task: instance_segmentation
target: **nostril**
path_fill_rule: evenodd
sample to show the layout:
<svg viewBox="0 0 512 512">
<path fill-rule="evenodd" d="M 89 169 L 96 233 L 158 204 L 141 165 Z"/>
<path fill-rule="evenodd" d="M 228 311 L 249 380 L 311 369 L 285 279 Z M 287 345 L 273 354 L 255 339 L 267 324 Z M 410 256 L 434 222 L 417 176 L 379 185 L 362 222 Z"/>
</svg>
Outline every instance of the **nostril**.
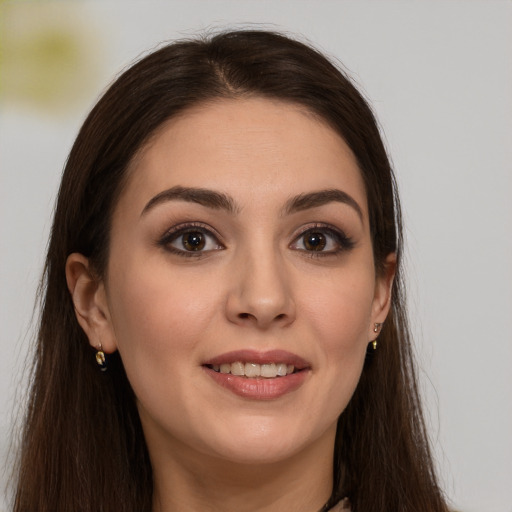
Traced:
<svg viewBox="0 0 512 512">
<path fill-rule="evenodd" d="M 251 318 L 252 318 L 256 319 L 257 318 L 253 315 L 249 313 L 239 313 L 238 316 L 239 319 L 244 320 Z M 279 314 L 274 317 L 274 321 L 278 321 L 281 320 L 286 319 L 287 315 L 284 313 L 280 313 L 282 314 Z"/>
</svg>

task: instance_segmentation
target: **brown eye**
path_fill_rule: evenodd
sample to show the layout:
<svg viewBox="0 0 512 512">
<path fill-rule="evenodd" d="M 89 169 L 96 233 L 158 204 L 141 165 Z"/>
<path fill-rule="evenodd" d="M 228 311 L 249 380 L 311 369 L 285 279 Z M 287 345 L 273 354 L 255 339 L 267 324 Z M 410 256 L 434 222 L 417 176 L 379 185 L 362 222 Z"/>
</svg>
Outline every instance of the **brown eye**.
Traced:
<svg viewBox="0 0 512 512">
<path fill-rule="evenodd" d="M 169 251 L 180 256 L 195 256 L 199 257 L 207 253 L 225 249 L 224 245 L 220 243 L 218 237 L 208 228 L 201 226 L 187 225 L 178 226 L 163 236 L 163 238 L 158 243 Z"/>
<path fill-rule="evenodd" d="M 311 251 L 320 251 L 324 250 L 327 242 L 324 234 L 320 232 L 309 232 L 304 235 L 304 246 L 306 250 Z"/>
<path fill-rule="evenodd" d="M 205 248 L 206 243 L 206 239 L 203 233 L 199 232 L 189 232 L 182 235 L 182 244 L 186 251 L 199 251 Z"/>
<path fill-rule="evenodd" d="M 304 231 L 290 244 L 290 248 L 296 250 L 300 251 L 309 256 L 333 256 L 349 250 L 354 247 L 354 241 L 338 228 L 333 227 L 329 225 L 316 225 Z"/>
</svg>

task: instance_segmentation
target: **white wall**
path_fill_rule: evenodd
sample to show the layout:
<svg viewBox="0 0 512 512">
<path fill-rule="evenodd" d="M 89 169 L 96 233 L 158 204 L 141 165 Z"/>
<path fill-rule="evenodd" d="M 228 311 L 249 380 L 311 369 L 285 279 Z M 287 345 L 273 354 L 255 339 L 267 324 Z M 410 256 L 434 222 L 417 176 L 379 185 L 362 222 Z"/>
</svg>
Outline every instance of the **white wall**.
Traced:
<svg viewBox="0 0 512 512">
<path fill-rule="evenodd" d="M 0 36 L 9 53 L 0 60 L 0 79 L 4 84 L 0 101 L 0 405 L 1 451 L 6 451 L 8 429 L 25 356 L 29 343 L 27 332 L 50 223 L 52 206 L 65 158 L 81 121 L 105 85 L 133 58 L 160 41 L 193 34 L 208 27 L 228 27 L 241 22 L 273 24 L 275 28 L 301 34 L 344 63 L 371 100 L 383 126 L 400 184 L 407 227 L 411 311 L 434 445 L 448 495 L 461 511 L 511 512 L 510 479 L 512 475 L 512 235 L 512 3 L 508 1 L 405 1 L 224 0 L 182 1 L 35 3 L 4 3 Z M 56 65 L 45 57 L 43 45 L 34 37 L 46 29 L 74 41 L 75 52 L 59 54 Z M 34 60 L 24 49 L 23 42 L 44 52 Z M 26 84 L 30 82 L 50 86 L 45 96 Z"/>
</svg>

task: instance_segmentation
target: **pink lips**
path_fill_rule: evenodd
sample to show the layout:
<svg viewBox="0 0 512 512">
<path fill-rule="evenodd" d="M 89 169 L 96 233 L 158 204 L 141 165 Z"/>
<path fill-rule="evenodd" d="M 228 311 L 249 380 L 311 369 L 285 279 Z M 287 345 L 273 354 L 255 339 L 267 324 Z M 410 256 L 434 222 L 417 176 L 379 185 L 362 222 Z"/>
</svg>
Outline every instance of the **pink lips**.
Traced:
<svg viewBox="0 0 512 512">
<path fill-rule="evenodd" d="M 283 350 L 274 350 L 262 352 L 250 350 L 240 350 L 226 353 L 215 357 L 203 363 L 205 365 L 219 365 L 225 363 L 233 363 L 238 361 L 247 362 L 251 362 L 259 364 L 280 363 L 285 363 L 288 365 L 293 365 L 300 370 L 310 366 L 305 360 L 294 354 Z"/>
<path fill-rule="evenodd" d="M 281 350 L 274 350 L 263 352 L 248 350 L 241 350 L 223 354 L 210 359 L 203 364 L 203 368 L 215 382 L 239 396 L 254 400 L 269 400 L 276 399 L 299 388 L 304 382 L 308 375 L 310 366 L 305 360 L 294 354 Z M 296 372 L 285 376 L 273 378 L 264 378 L 260 377 L 250 378 L 216 372 L 210 367 L 214 365 L 229 364 L 240 361 L 260 364 L 283 363 L 295 366 Z"/>
</svg>

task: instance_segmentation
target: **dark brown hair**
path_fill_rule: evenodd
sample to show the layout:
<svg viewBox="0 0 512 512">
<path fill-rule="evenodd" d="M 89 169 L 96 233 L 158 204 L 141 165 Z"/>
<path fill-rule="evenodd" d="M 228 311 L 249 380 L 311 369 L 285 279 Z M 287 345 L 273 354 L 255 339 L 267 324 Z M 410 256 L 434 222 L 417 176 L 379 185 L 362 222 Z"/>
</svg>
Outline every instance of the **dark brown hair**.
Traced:
<svg viewBox="0 0 512 512">
<path fill-rule="evenodd" d="M 357 159 L 366 188 L 376 270 L 381 273 L 386 256 L 395 251 L 398 261 L 391 311 L 380 336 L 378 351 L 367 356 L 361 379 L 349 405 L 339 418 L 334 457 L 334 483 L 329 505 L 348 495 L 354 512 L 404 511 L 439 512 L 447 510 L 436 480 L 421 409 L 411 351 L 404 301 L 401 267 L 402 244 L 400 211 L 392 170 L 371 109 L 349 79 L 319 52 L 300 42 L 278 34 L 262 31 L 238 31 L 166 45 L 137 62 L 114 82 L 87 117 L 72 149 L 61 181 L 42 285 L 42 309 L 31 389 L 18 469 L 15 511 L 142 511 L 151 509 L 152 487 L 151 467 L 133 395 L 118 354 L 110 356 L 108 373 L 98 372 L 89 342 L 76 320 L 72 301 L 67 289 L 64 270 L 68 254 L 78 251 L 89 258 L 99 276 L 103 276 L 108 262 L 110 221 L 131 161 L 165 121 L 198 104 L 218 98 L 265 97 L 299 104 L 329 124 L 346 142 Z"/>
</svg>

